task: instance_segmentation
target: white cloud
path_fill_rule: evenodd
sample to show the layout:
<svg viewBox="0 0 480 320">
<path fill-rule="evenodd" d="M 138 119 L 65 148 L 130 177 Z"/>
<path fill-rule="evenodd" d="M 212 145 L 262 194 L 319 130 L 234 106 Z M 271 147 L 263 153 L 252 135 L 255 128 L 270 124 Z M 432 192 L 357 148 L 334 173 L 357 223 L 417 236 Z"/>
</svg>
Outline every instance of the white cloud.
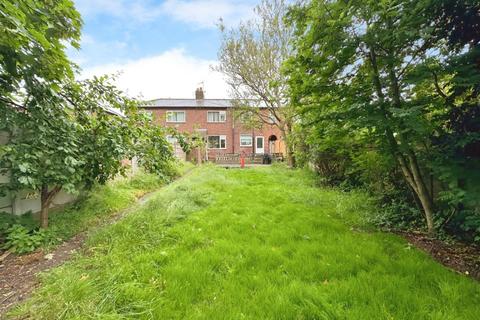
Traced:
<svg viewBox="0 0 480 320">
<path fill-rule="evenodd" d="M 250 1 L 228 0 L 167 0 L 160 3 L 150 0 L 75 0 L 76 7 L 81 12 L 84 17 L 89 17 L 99 15 L 104 15 L 111 16 L 122 19 L 129 22 L 150 22 L 162 16 L 168 16 L 178 21 L 192 25 L 201 28 L 213 28 L 221 17 L 224 21 L 224 23 L 230 26 L 236 24 L 241 20 L 249 18 L 253 15 L 253 9 L 255 2 Z"/>
<path fill-rule="evenodd" d="M 183 22 L 195 25 L 199 27 L 214 27 L 221 17 L 226 25 L 234 25 L 242 20 L 253 16 L 253 6 L 247 3 L 236 1 L 220 0 L 200 0 L 196 1 L 174 0 L 166 0 L 162 6 L 165 13 L 171 16 L 175 19 Z"/>
<path fill-rule="evenodd" d="M 107 57 L 110 62 L 115 58 L 118 60 L 125 57 L 128 54 L 129 48 L 128 42 L 114 39 L 107 41 L 99 41 L 89 34 L 83 33 L 81 39 L 80 43 L 81 49 L 79 50 L 68 45 L 67 46 L 67 54 L 72 61 L 81 66 L 90 65 L 98 63 L 99 59 L 104 61 Z"/>
<path fill-rule="evenodd" d="M 109 74 L 122 72 L 117 81 L 118 87 L 132 96 L 142 95 L 144 99 L 167 98 L 193 98 L 195 89 L 203 81 L 206 92 L 206 98 L 228 98 L 228 88 L 221 74 L 211 70 L 211 66 L 217 63 L 212 60 L 205 60 L 187 55 L 183 49 L 174 49 L 165 52 L 160 55 L 141 59 L 120 64 L 114 64 L 95 67 L 83 70 L 81 77 L 86 78 L 96 75 Z"/>
</svg>

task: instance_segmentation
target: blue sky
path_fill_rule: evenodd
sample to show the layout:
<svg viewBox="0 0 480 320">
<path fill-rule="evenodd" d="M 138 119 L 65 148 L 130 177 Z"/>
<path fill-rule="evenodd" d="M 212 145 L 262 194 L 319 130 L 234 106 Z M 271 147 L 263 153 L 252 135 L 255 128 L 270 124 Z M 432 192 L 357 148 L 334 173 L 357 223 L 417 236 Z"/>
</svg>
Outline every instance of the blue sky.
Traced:
<svg viewBox="0 0 480 320">
<path fill-rule="evenodd" d="M 200 82 L 204 83 L 208 98 L 228 97 L 228 89 L 221 76 L 210 69 L 216 63 L 217 53 L 220 42 L 220 35 L 216 24 L 221 17 L 227 26 L 235 26 L 239 21 L 251 18 L 256 0 L 237 1 L 233 0 L 74 0 L 76 6 L 82 15 L 84 25 L 80 52 L 70 48 L 69 55 L 82 69 L 82 77 L 109 73 L 122 72 L 117 84 L 131 95 L 141 95 L 147 99 L 159 97 L 192 97 L 195 88 Z"/>
</svg>

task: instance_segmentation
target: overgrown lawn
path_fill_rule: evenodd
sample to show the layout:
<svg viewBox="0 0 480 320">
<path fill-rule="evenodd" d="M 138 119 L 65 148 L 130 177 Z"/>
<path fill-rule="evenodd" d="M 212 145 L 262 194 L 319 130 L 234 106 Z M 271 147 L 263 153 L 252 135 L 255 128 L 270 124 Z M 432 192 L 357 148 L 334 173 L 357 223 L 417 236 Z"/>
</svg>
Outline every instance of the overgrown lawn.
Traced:
<svg viewBox="0 0 480 320">
<path fill-rule="evenodd" d="M 37 319 L 439 319 L 480 319 L 480 284 L 448 270 L 423 253 L 413 248 L 397 236 L 372 232 L 362 225 L 363 217 L 373 210 L 365 196 L 359 193 L 347 194 L 334 190 L 317 188 L 311 176 L 303 171 L 293 171 L 278 167 L 238 170 L 226 170 L 209 165 L 192 172 L 189 176 L 164 188 L 146 204 L 116 224 L 101 229 L 88 240 L 88 254 L 78 257 L 72 262 L 45 275 L 41 286 L 27 303 L 13 312 L 17 315 Z"/>
<path fill-rule="evenodd" d="M 49 215 L 49 228 L 43 234 L 43 238 L 41 246 L 47 250 L 83 231 L 87 230 L 93 226 L 97 226 L 110 219 L 112 215 L 131 206 L 136 202 L 138 198 L 163 186 L 174 177 L 162 177 L 152 174 L 140 172 L 128 177 L 120 177 L 103 185 L 94 186 L 92 190 L 84 193 L 75 203 L 66 205 L 62 208 L 52 209 Z M 38 229 L 39 225 L 38 216 L 28 213 L 21 216 L 16 216 L 6 213 L 0 213 L 0 246 L 3 246 L 1 238 L 3 233 L 7 232 L 11 225 L 19 225 L 30 231 Z M 175 167 L 179 175 L 192 168 L 192 165 L 187 163 L 178 163 Z"/>
</svg>

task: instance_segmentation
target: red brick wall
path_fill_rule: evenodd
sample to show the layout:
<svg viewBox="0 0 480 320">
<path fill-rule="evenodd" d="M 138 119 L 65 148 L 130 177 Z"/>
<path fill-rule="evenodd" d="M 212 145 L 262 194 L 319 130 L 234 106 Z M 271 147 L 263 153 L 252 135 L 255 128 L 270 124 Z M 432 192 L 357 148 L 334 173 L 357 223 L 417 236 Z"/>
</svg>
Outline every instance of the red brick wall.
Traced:
<svg viewBox="0 0 480 320">
<path fill-rule="evenodd" d="M 173 127 L 182 132 L 187 132 L 191 133 L 198 129 L 206 129 L 206 135 L 225 135 L 227 140 L 226 149 L 208 149 L 208 156 L 210 160 L 214 159 L 216 153 L 254 153 L 254 147 L 240 147 L 240 135 L 245 134 L 252 135 L 254 140 L 253 145 L 255 145 L 255 136 L 264 136 L 264 149 L 265 153 L 271 153 L 270 144 L 268 140 L 270 136 L 274 135 L 278 138 L 275 144 L 275 152 L 283 152 L 285 155 L 285 145 L 282 139 L 280 130 L 274 125 L 265 125 L 260 129 L 249 129 L 243 128 L 241 124 L 237 121 L 234 122 L 232 110 L 227 108 L 170 108 L 156 107 L 154 108 L 146 108 L 147 111 L 151 112 L 156 123 L 163 126 Z M 166 122 L 166 111 L 186 111 L 186 121 L 183 123 L 170 123 Z M 207 111 L 226 111 L 226 122 L 218 123 L 211 123 L 207 122 Z"/>
</svg>

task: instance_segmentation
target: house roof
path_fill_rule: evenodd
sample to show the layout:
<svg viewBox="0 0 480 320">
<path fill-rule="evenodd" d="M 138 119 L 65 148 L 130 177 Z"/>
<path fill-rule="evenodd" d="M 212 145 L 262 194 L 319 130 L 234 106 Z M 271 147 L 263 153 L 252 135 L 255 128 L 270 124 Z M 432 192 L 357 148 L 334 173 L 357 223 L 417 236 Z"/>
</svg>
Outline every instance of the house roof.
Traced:
<svg viewBox="0 0 480 320">
<path fill-rule="evenodd" d="M 107 106 L 102 106 L 103 109 L 107 112 L 114 115 L 124 118 L 126 118 L 126 116 L 122 110 L 115 108 Z"/>
<path fill-rule="evenodd" d="M 147 101 L 143 107 L 155 107 L 159 108 L 163 107 L 170 108 L 229 108 L 233 107 L 233 99 L 164 99 L 158 99 Z"/>
</svg>

